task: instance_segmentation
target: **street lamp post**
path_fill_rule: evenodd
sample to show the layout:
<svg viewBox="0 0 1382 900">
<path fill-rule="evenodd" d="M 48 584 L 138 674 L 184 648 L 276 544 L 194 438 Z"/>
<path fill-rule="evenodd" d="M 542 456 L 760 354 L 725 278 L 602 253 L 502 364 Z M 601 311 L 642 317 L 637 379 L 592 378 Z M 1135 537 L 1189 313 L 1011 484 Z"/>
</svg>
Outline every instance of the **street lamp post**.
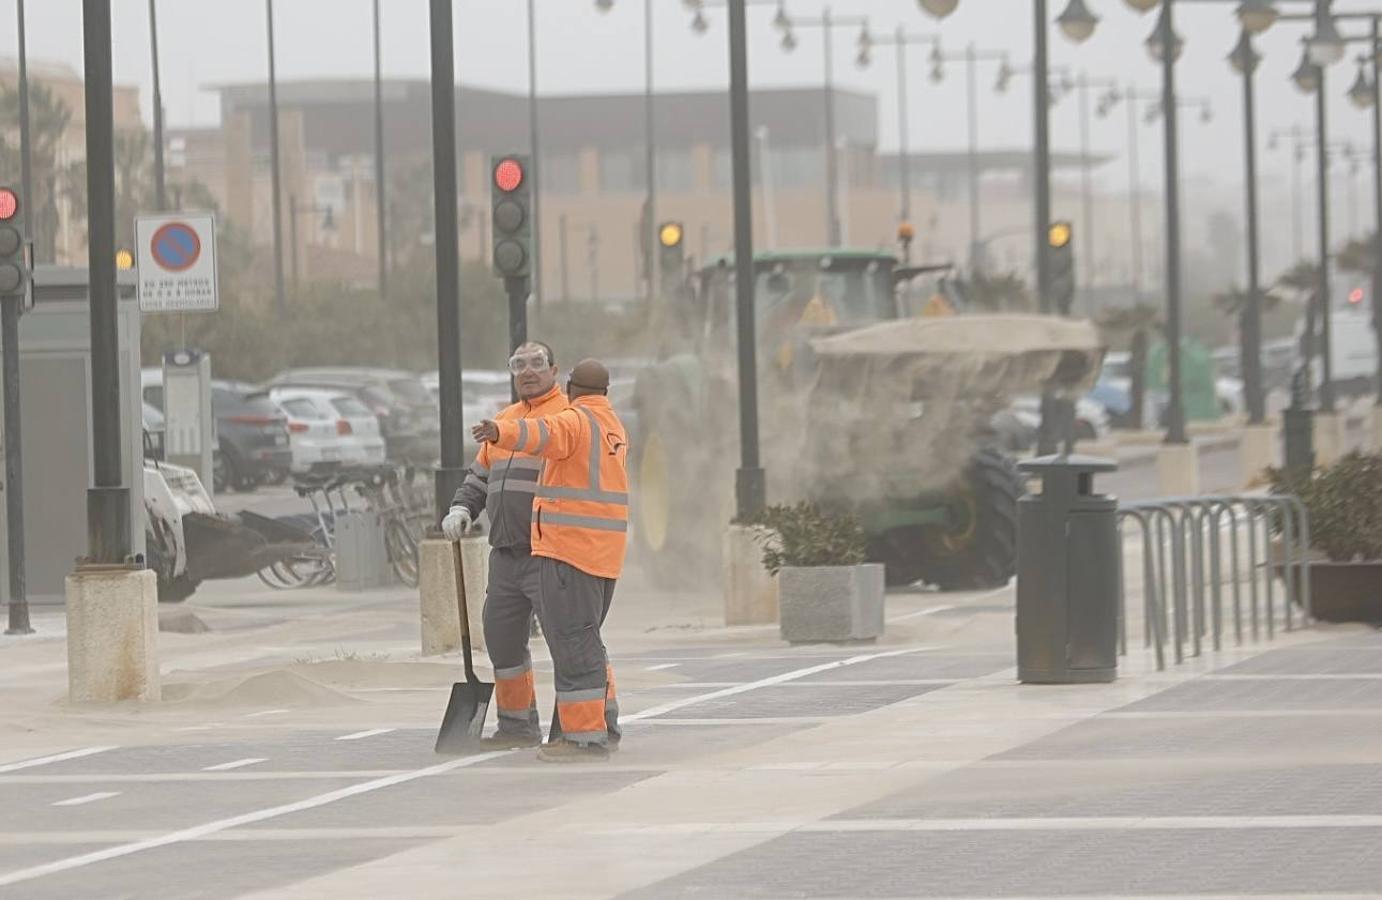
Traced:
<svg viewBox="0 0 1382 900">
<path fill-rule="evenodd" d="M 465 476 L 461 384 L 462 371 L 459 284 L 456 136 L 455 109 L 455 78 L 452 0 L 429 0 L 429 19 L 431 50 L 431 107 L 433 148 L 438 357 L 439 365 L 440 462 L 435 479 L 435 523 L 441 522 Z"/>
<path fill-rule="evenodd" d="M 286 307 L 283 264 L 280 153 L 274 29 L 273 0 L 266 0 L 266 17 L 268 61 L 269 119 L 272 219 L 274 255 L 275 299 L 277 311 L 282 316 Z"/>
<path fill-rule="evenodd" d="M 749 110 L 746 0 L 729 0 L 731 140 L 734 206 L 736 303 L 741 463 L 736 479 L 737 518 L 747 522 L 766 505 L 766 482 L 759 456 L 758 405 L 754 292 L 755 286 L 750 158 L 750 119 Z"/>
<path fill-rule="evenodd" d="M 910 223 L 912 215 L 910 121 L 907 86 L 907 49 L 911 46 L 922 45 L 939 46 L 940 36 L 910 33 L 900 23 L 892 35 L 871 36 L 866 29 L 861 36 L 858 62 L 862 68 L 871 64 L 871 49 L 875 46 L 895 47 L 896 51 L 898 106 L 899 151 L 899 177 L 900 193 L 899 222 L 901 226 Z M 904 256 L 910 256 L 910 240 L 904 244 Z"/>
<path fill-rule="evenodd" d="M 646 194 L 639 237 L 639 250 L 645 262 L 646 299 L 650 304 L 657 295 L 658 273 L 658 259 L 652 243 L 657 226 L 656 131 L 654 81 L 654 21 L 652 0 L 644 0 L 644 97 Z M 701 0 L 689 0 L 686 5 L 696 10 L 696 31 L 702 34 L 707 26 L 702 11 L 706 3 Z M 613 8 L 615 0 L 595 0 L 597 10 L 603 14 Z"/>
<path fill-rule="evenodd" d="M 835 16 L 829 6 L 825 6 L 820 16 L 815 18 L 786 17 L 782 47 L 789 52 L 797 46 L 792 29 L 799 27 L 820 29 L 823 37 L 824 69 L 824 107 L 826 186 L 826 228 L 827 242 L 830 247 L 839 247 L 842 241 L 842 230 L 839 206 L 839 162 L 836 132 L 836 115 L 834 95 L 834 31 L 838 28 L 861 28 L 861 38 L 867 35 L 868 18 L 860 16 Z"/>
<path fill-rule="evenodd" d="M 133 548 L 129 488 L 124 482 L 120 359 L 115 252 L 114 128 L 110 0 L 83 0 L 83 14 L 88 212 L 88 254 L 91 360 L 90 380 L 92 429 L 91 437 L 93 485 L 88 492 L 88 563 L 97 565 L 128 566 Z"/>
<path fill-rule="evenodd" d="M 1254 77 L 1260 58 L 1252 44 L 1251 34 L 1245 27 L 1241 32 L 1239 42 L 1229 57 L 1232 67 L 1242 76 L 1245 174 L 1245 201 L 1247 244 L 1247 301 L 1240 315 L 1240 361 L 1249 425 L 1261 425 L 1265 420 L 1265 402 L 1262 379 L 1261 340 L 1261 307 L 1258 187 L 1257 179 L 1256 114 Z"/>
<path fill-rule="evenodd" d="M 1282 137 L 1291 137 L 1292 167 L 1291 195 L 1292 217 L 1292 247 L 1293 259 L 1297 261 L 1304 259 L 1302 180 L 1301 164 L 1306 150 L 1309 146 L 1306 129 L 1299 125 L 1294 125 L 1289 129 L 1274 129 L 1268 133 L 1267 143 L 1268 149 L 1274 149 Z"/>
<path fill-rule="evenodd" d="M 1089 315 L 1094 313 L 1092 288 L 1095 272 L 1095 234 L 1090 154 L 1091 154 L 1089 92 L 1091 87 L 1104 88 L 1110 91 L 1116 90 L 1118 81 L 1108 78 L 1092 78 L 1082 70 L 1075 82 L 1079 93 L 1081 176 L 1081 184 L 1083 264 L 1083 276 L 1078 283 L 1080 291 L 1086 297 Z"/>
<path fill-rule="evenodd" d="M 149 0 L 148 4 L 152 74 L 153 133 L 155 205 L 158 212 L 166 211 L 163 104 L 161 90 L 160 66 L 156 12 L 156 0 Z"/>
<path fill-rule="evenodd" d="M 945 54 L 936 43 L 930 57 L 933 64 L 932 79 L 938 82 L 943 76 L 943 63 L 951 61 L 963 61 L 966 70 L 967 118 L 967 178 L 970 238 L 969 264 L 972 272 L 981 272 L 983 267 L 979 242 L 982 228 L 981 217 L 981 175 L 978 158 L 978 104 L 977 69 L 980 61 L 998 62 L 1011 71 L 1005 51 L 977 49 L 971 42 L 962 53 Z M 1045 78 L 1036 78 L 1043 93 L 1047 91 Z M 1045 63 L 1034 66 L 1035 71 L 1047 71 Z M 1042 102 L 1049 106 L 1049 93 Z"/>
<path fill-rule="evenodd" d="M 381 28 L 381 0 L 373 0 L 374 102 L 374 124 L 376 201 L 376 240 L 378 287 L 380 302 L 388 302 L 388 271 L 389 267 L 386 210 L 386 176 L 383 115 Z"/>
</svg>

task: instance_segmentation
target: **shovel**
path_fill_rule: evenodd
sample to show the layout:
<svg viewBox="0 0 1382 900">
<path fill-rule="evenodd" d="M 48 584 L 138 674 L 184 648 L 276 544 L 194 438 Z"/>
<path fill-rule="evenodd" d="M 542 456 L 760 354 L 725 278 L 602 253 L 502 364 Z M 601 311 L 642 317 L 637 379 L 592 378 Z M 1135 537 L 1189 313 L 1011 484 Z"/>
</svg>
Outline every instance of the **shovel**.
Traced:
<svg viewBox="0 0 1382 900">
<path fill-rule="evenodd" d="M 466 681 L 454 683 L 435 746 L 435 752 L 439 754 L 460 755 L 477 750 L 495 685 L 480 681 L 474 671 L 461 549 L 459 543 L 452 543 L 459 612 L 459 620 Z"/>
</svg>

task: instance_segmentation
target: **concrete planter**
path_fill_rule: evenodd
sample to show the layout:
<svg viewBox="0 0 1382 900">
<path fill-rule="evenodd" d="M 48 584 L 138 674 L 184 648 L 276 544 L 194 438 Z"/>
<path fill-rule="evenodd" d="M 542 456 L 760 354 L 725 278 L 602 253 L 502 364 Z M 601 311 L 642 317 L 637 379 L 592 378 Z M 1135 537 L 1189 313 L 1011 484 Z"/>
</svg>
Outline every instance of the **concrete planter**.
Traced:
<svg viewBox="0 0 1382 900">
<path fill-rule="evenodd" d="M 1382 623 L 1382 561 L 1346 562 L 1312 561 L 1309 570 L 1311 597 L 1311 613 L 1318 620 L 1328 622 L 1362 622 L 1375 624 Z M 1295 595 L 1298 599 L 1302 593 L 1297 569 L 1291 569 L 1291 577 L 1295 582 Z M 1277 576 L 1285 578 L 1284 567 L 1277 565 Z"/>
<path fill-rule="evenodd" d="M 780 632 L 783 639 L 793 643 L 858 641 L 873 640 L 883 634 L 885 601 L 883 564 L 864 564 L 855 566 L 784 567 L 779 574 Z"/>
</svg>

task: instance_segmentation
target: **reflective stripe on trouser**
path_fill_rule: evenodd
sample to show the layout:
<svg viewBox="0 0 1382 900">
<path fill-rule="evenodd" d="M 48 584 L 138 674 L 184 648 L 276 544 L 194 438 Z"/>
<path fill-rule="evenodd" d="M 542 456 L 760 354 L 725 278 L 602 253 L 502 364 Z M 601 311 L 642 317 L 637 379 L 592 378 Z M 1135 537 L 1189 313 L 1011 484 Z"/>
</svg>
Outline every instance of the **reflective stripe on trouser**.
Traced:
<svg viewBox="0 0 1382 900">
<path fill-rule="evenodd" d="M 543 557 L 534 557 L 539 576 L 538 616 L 554 662 L 558 712 L 562 736 L 577 743 L 607 743 L 611 736 L 618 738 L 617 705 L 614 695 L 612 674 L 600 630 L 613 596 L 616 581 L 589 575 L 564 562 Z"/>
<path fill-rule="evenodd" d="M 491 551 L 489 580 L 483 614 L 483 623 L 487 651 L 495 670 L 498 729 L 500 733 L 538 737 L 541 732 L 535 694 L 531 659 L 528 648 L 530 621 L 537 600 L 539 584 L 536 560 L 523 550 L 496 548 Z"/>
</svg>

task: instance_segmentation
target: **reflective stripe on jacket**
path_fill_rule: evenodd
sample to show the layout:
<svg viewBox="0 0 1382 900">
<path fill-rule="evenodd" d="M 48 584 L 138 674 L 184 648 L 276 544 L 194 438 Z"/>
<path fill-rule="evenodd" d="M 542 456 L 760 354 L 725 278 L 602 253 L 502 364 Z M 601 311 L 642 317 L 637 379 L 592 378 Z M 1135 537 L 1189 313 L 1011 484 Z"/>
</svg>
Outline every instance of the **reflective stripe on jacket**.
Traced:
<svg viewBox="0 0 1382 900">
<path fill-rule="evenodd" d="M 466 506 L 474 519 L 485 509 L 488 513 L 490 524 L 489 538 L 491 547 L 528 550 L 531 542 L 532 505 L 543 464 L 542 459 L 527 453 L 501 450 L 490 444 L 483 443 L 452 503 Z M 557 386 L 531 401 L 518 401 L 497 414 L 496 421 L 531 420 L 557 413 L 569 406 L 566 396 Z"/>
<path fill-rule="evenodd" d="M 566 410 L 543 418 L 498 421 L 498 448 L 520 450 L 546 460 L 532 510 L 532 554 L 562 561 L 596 577 L 617 578 L 621 572 L 625 553 L 628 523 L 627 434 L 606 396 L 590 395 L 577 398 Z"/>
</svg>

